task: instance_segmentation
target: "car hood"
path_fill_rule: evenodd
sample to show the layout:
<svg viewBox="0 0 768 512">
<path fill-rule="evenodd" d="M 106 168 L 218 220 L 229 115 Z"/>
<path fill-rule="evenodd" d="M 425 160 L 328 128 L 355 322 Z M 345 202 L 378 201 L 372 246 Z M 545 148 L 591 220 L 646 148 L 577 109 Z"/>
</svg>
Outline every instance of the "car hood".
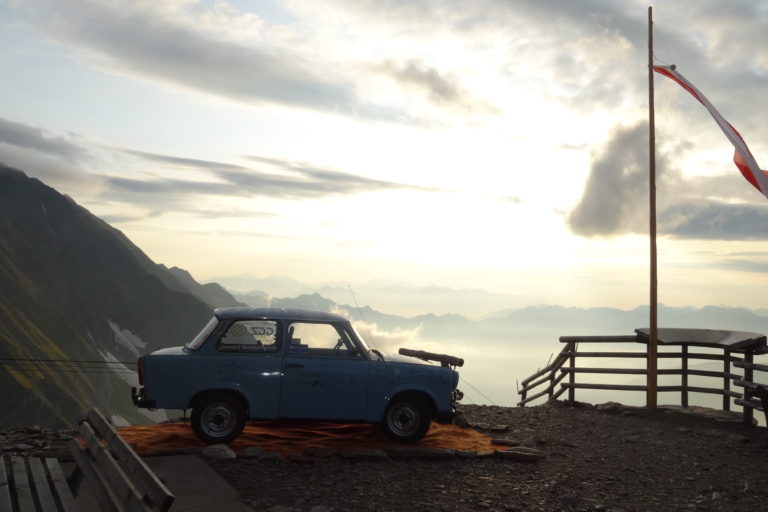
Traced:
<svg viewBox="0 0 768 512">
<path fill-rule="evenodd" d="M 382 356 L 386 362 L 404 363 L 411 364 L 420 364 L 422 365 L 435 366 L 431 363 L 418 358 L 393 353 L 389 353 L 383 352 Z"/>
<path fill-rule="evenodd" d="M 151 355 L 163 355 L 161 356 L 170 355 L 182 355 L 186 354 L 184 347 L 169 347 L 167 348 L 159 349 L 152 352 Z"/>
</svg>

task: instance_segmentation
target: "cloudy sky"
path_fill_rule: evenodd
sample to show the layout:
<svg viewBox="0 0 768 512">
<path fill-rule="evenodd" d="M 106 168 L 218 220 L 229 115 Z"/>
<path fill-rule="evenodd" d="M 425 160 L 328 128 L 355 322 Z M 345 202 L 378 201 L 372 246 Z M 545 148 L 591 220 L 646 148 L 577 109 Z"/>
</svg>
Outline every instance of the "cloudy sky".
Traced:
<svg viewBox="0 0 768 512">
<path fill-rule="evenodd" d="M 498 308 L 544 303 L 628 308 L 648 303 L 647 175 L 648 145 L 647 1 L 489 0 L 0 0 L 0 162 L 20 169 L 67 194 L 129 236 L 157 262 L 184 267 L 200 280 L 236 274 L 286 275 L 305 282 L 354 284 L 363 297 L 369 279 L 485 290 L 516 297 Z M 764 308 L 768 266 L 768 201 L 742 178 L 732 162 L 733 149 L 703 108 L 674 82 L 656 75 L 660 302 L 673 306 L 719 304 Z M 676 65 L 743 135 L 758 162 L 768 167 L 768 6 L 760 1 L 653 1 L 657 63 Z"/>
</svg>

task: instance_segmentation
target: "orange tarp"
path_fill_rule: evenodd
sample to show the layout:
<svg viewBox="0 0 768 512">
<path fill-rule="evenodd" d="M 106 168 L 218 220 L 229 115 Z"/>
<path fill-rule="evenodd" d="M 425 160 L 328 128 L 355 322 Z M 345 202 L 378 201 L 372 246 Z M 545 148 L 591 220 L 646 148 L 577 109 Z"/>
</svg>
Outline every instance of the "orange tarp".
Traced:
<svg viewBox="0 0 768 512">
<path fill-rule="evenodd" d="M 256 446 L 283 456 L 302 453 L 308 447 L 318 447 L 342 449 L 354 448 L 384 449 L 404 446 L 389 440 L 384 433 L 368 424 L 342 424 L 311 422 L 273 422 L 261 421 L 247 424 L 242 434 L 230 446 L 236 453 L 247 447 Z M 141 454 L 164 452 L 193 447 L 204 447 L 204 443 L 197 439 L 188 423 L 166 423 L 149 426 L 135 426 L 118 428 L 119 434 Z M 433 423 L 427 434 L 416 446 L 434 447 L 488 453 L 496 449 L 489 437 L 471 428 L 462 428 L 457 426 Z"/>
</svg>

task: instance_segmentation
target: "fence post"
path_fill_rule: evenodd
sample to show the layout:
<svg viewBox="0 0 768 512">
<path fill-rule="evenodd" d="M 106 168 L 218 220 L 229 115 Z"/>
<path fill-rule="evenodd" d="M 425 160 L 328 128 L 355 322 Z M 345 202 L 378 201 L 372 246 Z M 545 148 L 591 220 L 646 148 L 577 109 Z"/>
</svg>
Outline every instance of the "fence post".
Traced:
<svg viewBox="0 0 768 512">
<path fill-rule="evenodd" d="M 551 401 L 554 393 L 554 381 L 557 371 L 557 369 L 553 369 L 550 373 L 550 385 L 548 389 L 548 401 Z"/>
<path fill-rule="evenodd" d="M 746 384 L 744 388 L 744 400 L 749 401 L 751 397 L 751 391 L 749 386 L 753 381 L 753 370 L 752 366 L 753 360 L 753 352 L 746 348 L 744 358 L 744 375 L 743 379 Z M 753 407 L 743 406 L 743 423 L 751 425 L 753 421 Z"/>
<path fill-rule="evenodd" d="M 723 410 L 730 411 L 731 398 L 729 393 L 730 389 L 730 385 L 731 379 L 730 380 L 731 358 L 731 351 L 726 349 L 724 353 L 723 372 L 723 387 L 724 391 L 723 398 Z"/>
<path fill-rule="evenodd" d="M 569 341 L 569 362 L 571 370 L 569 376 L 569 383 L 570 383 L 568 399 L 571 403 L 575 401 L 575 370 L 575 353 L 577 345 L 574 341 Z"/>
<path fill-rule="evenodd" d="M 682 358 L 681 365 L 682 369 L 681 374 L 681 406 L 688 408 L 688 345 L 682 345 L 682 349 L 681 358 Z"/>
</svg>

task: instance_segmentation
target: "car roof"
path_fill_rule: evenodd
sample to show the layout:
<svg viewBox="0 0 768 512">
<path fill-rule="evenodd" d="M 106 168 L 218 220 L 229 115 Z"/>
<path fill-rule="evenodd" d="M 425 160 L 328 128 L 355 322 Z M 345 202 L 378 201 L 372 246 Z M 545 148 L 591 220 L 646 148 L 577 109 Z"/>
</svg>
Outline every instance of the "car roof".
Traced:
<svg viewBox="0 0 768 512">
<path fill-rule="evenodd" d="M 217 308 L 214 312 L 215 316 L 220 319 L 262 319 L 293 320 L 323 322 L 346 322 L 349 320 L 340 315 L 326 312 L 289 308 L 268 308 L 264 307 L 260 308 L 240 307 L 226 307 L 224 308 Z"/>
</svg>

